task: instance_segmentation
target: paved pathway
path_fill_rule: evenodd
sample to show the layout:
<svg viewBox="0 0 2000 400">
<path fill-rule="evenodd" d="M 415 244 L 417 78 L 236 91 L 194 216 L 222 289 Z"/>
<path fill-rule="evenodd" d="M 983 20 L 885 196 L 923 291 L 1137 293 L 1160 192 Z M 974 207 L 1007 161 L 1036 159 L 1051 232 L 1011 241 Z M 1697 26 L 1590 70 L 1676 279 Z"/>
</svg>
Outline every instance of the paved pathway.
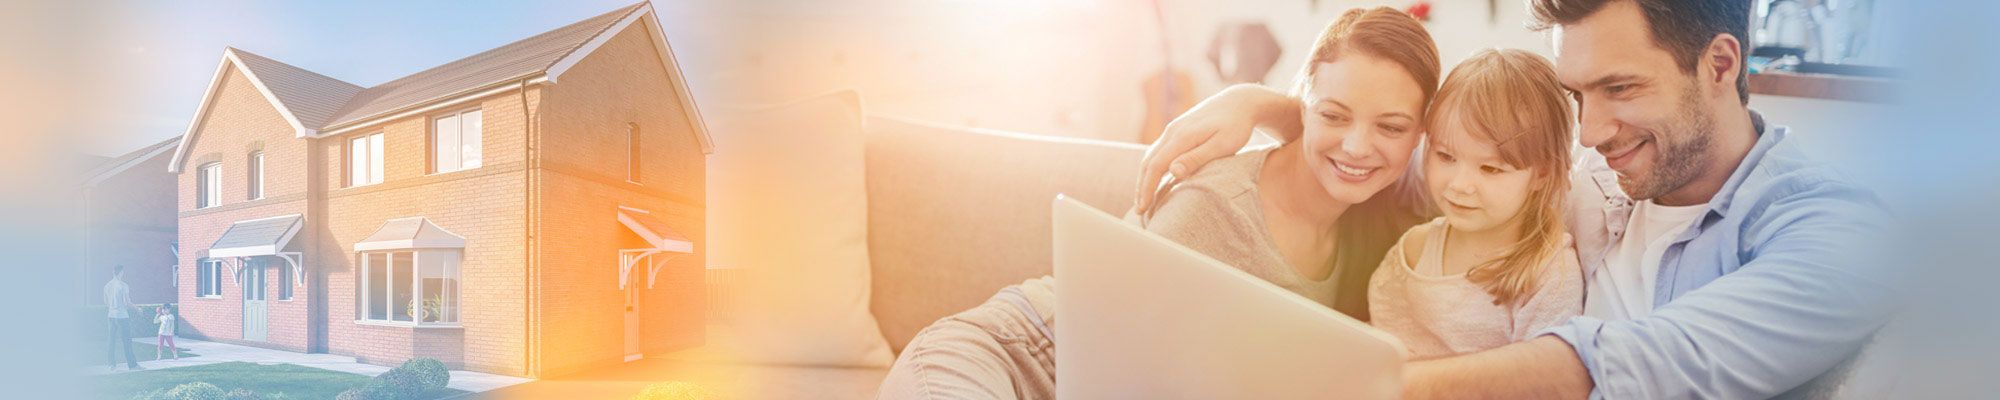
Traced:
<svg viewBox="0 0 2000 400">
<path fill-rule="evenodd" d="M 176 338 L 176 345 L 200 356 L 183 358 L 176 360 L 171 358 L 140 362 L 141 367 L 149 370 L 213 364 L 234 361 L 249 362 L 267 365 L 278 364 L 292 364 L 369 376 L 374 376 L 391 369 L 389 367 L 360 363 L 354 357 L 328 354 L 311 354 L 181 338 Z M 450 372 L 451 378 L 447 387 L 470 392 L 483 392 L 531 381 L 533 379 L 476 372 L 454 370 Z M 85 372 L 89 375 L 100 375 L 126 372 L 122 365 L 113 370 L 100 365 L 88 367 Z M 156 338 L 133 338 L 137 342 L 150 345 Z"/>
</svg>

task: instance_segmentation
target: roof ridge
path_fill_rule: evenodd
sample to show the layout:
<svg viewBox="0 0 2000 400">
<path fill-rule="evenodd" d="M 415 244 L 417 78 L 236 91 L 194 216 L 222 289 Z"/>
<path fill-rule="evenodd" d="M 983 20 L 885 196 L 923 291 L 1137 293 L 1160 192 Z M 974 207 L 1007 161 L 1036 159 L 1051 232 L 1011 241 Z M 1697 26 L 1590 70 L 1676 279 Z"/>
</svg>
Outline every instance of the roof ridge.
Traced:
<svg viewBox="0 0 2000 400">
<path fill-rule="evenodd" d="M 586 21 L 603 17 L 610 14 L 617 13 L 619 18 L 613 19 L 612 23 L 604 25 L 588 36 L 589 40 L 579 42 L 564 52 L 561 56 L 557 57 L 541 68 L 545 70 L 568 58 L 578 50 L 599 36 L 603 35 L 613 27 L 618 25 L 617 21 L 621 21 L 633 13 L 644 7 L 643 6 L 649 4 L 649 0 L 642 0 L 642 1 L 584 20 Z"/>
<path fill-rule="evenodd" d="M 414 93 L 422 93 L 426 87 L 441 84 L 431 81 L 441 77 L 448 78 L 458 75 L 468 75 L 461 69 L 478 67 L 480 72 L 509 68 L 505 63 L 496 64 L 492 61 L 503 61 L 512 53 L 518 52 L 537 42 L 587 32 L 591 33 L 577 43 L 586 43 L 633 12 L 650 4 L 645 1 L 636 3 L 547 30 L 387 81 L 364 88 L 353 96 L 343 100 L 331 119 L 323 122 L 317 128 L 323 129 L 393 112 L 396 108 L 373 110 L 368 108 L 381 106 L 380 102 L 387 96 L 404 96 Z M 546 71 L 550 64 L 517 64 L 524 66 L 537 66 L 536 71 Z M 562 44 L 569 47 L 552 47 L 572 52 L 581 45 Z M 427 99 L 415 103 L 431 101 Z"/>
<path fill-rule="evenodd" d="M 347 85 L 357 89 L 365 89 L 365 87 L 320 73 L 316 71 L 288 63 L 277 59 L 252 52 L 239 48 L 231 46 L 225 46 L 226 50 L 241 55 L 246 55 L 271 62 L 335 82 Z"/>
<path fill-rule="evenodd" d="M 124 165 L 146 157 L 150 153 L 160 152 L 162 148 L 170 144 L 177 144 L 183 135 L 176 135 L 161 141 L 146 145 L 130 151 L 113 156 L 106 157 L 96 165 L 89 169 L 84 176 L 87 181 L 120 169 Z"/>
<path fill-rule="evenodd" d="M 495 46 L 467 56 L 461 57 L 412 73 L 408 74 L 375 85 L 363 87 L 367 89 L 372 89 L 403 81 L 410 80 L 426 73 L 436 71 L 462 61 L 489 54 L 523 42 L 538 38 L 543 35 L 586 23 L 616 13 L 622 16 L 631 9 L 647 2 L 642 2 L 630 5 L 608 12 L 590 17 L 524 37 L 507 43 Z"/>
</svg>

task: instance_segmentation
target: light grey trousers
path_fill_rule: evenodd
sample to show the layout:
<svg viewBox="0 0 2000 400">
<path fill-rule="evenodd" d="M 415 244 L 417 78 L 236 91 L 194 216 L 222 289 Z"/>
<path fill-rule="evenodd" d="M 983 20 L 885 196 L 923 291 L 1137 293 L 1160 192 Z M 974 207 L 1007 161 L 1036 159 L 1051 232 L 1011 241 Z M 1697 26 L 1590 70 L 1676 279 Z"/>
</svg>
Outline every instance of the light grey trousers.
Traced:
<svg viewBox="0 0 2000 400">
<path fill-rule="evenodd" d="M 1045 276 L 1005 288 L 979 306 L 941 319 L 923 330 L 906 346 L 882 384 L 878 398 L 888 400 L 919 399 L 1052 399 L 1055 395 L 1053 324 L 1053 280 Z"/>
</svg>

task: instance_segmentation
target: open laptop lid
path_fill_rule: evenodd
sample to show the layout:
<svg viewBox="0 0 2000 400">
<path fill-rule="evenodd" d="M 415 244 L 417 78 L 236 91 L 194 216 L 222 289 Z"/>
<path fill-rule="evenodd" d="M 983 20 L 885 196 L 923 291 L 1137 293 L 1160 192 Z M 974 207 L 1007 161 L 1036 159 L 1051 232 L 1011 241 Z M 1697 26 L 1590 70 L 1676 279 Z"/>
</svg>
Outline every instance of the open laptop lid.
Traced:
<svg viewBox="0 0 2000 400">
<path fill-rule="evenodd" d="M 1053 247 L 1058 320 L 1055 324 L 1058 398 L 1080 399 L 1121 398 L 1333 398 L 1352 399 L 1395 398 L 1399 393 L 1404 349 L 1391 335 L 1070 198 L 1058 196 L 1053 204 Z"/>
</svg>

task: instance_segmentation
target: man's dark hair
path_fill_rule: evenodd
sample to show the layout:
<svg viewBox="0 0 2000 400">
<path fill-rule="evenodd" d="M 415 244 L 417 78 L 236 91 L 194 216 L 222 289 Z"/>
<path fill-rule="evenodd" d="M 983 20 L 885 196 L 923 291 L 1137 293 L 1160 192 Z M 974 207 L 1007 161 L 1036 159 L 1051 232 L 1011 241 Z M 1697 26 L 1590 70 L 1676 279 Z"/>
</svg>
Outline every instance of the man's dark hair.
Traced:
<svg viewBox="0 0 2000 400">
<path fill-rule="evenodd" d="M 114 274 L 123 272 L 125 268 L 126 267 L 121 264 L 117 264 L 114 268 Z"/>
<path fill-rule="evenodd" d="M 1742 104 L 1748 103 L 1747 64 L 1751 0 L 1528 0 L 1530 12 L 1535 21 L 1535 29 L 1546 29 L 1553 26 L 1574 23 L 1593 14 L 1607 4 L 1619 1 L 1632 1 L 1638 6 L 1648 24 L 1655 44 L 1669 52 L 1683 71 L 1692 74 L 1704 49 L 1716 35 L 1725 33 L 1733 35 L 1740 44 L 1737 87 Z"/>
</svg>

